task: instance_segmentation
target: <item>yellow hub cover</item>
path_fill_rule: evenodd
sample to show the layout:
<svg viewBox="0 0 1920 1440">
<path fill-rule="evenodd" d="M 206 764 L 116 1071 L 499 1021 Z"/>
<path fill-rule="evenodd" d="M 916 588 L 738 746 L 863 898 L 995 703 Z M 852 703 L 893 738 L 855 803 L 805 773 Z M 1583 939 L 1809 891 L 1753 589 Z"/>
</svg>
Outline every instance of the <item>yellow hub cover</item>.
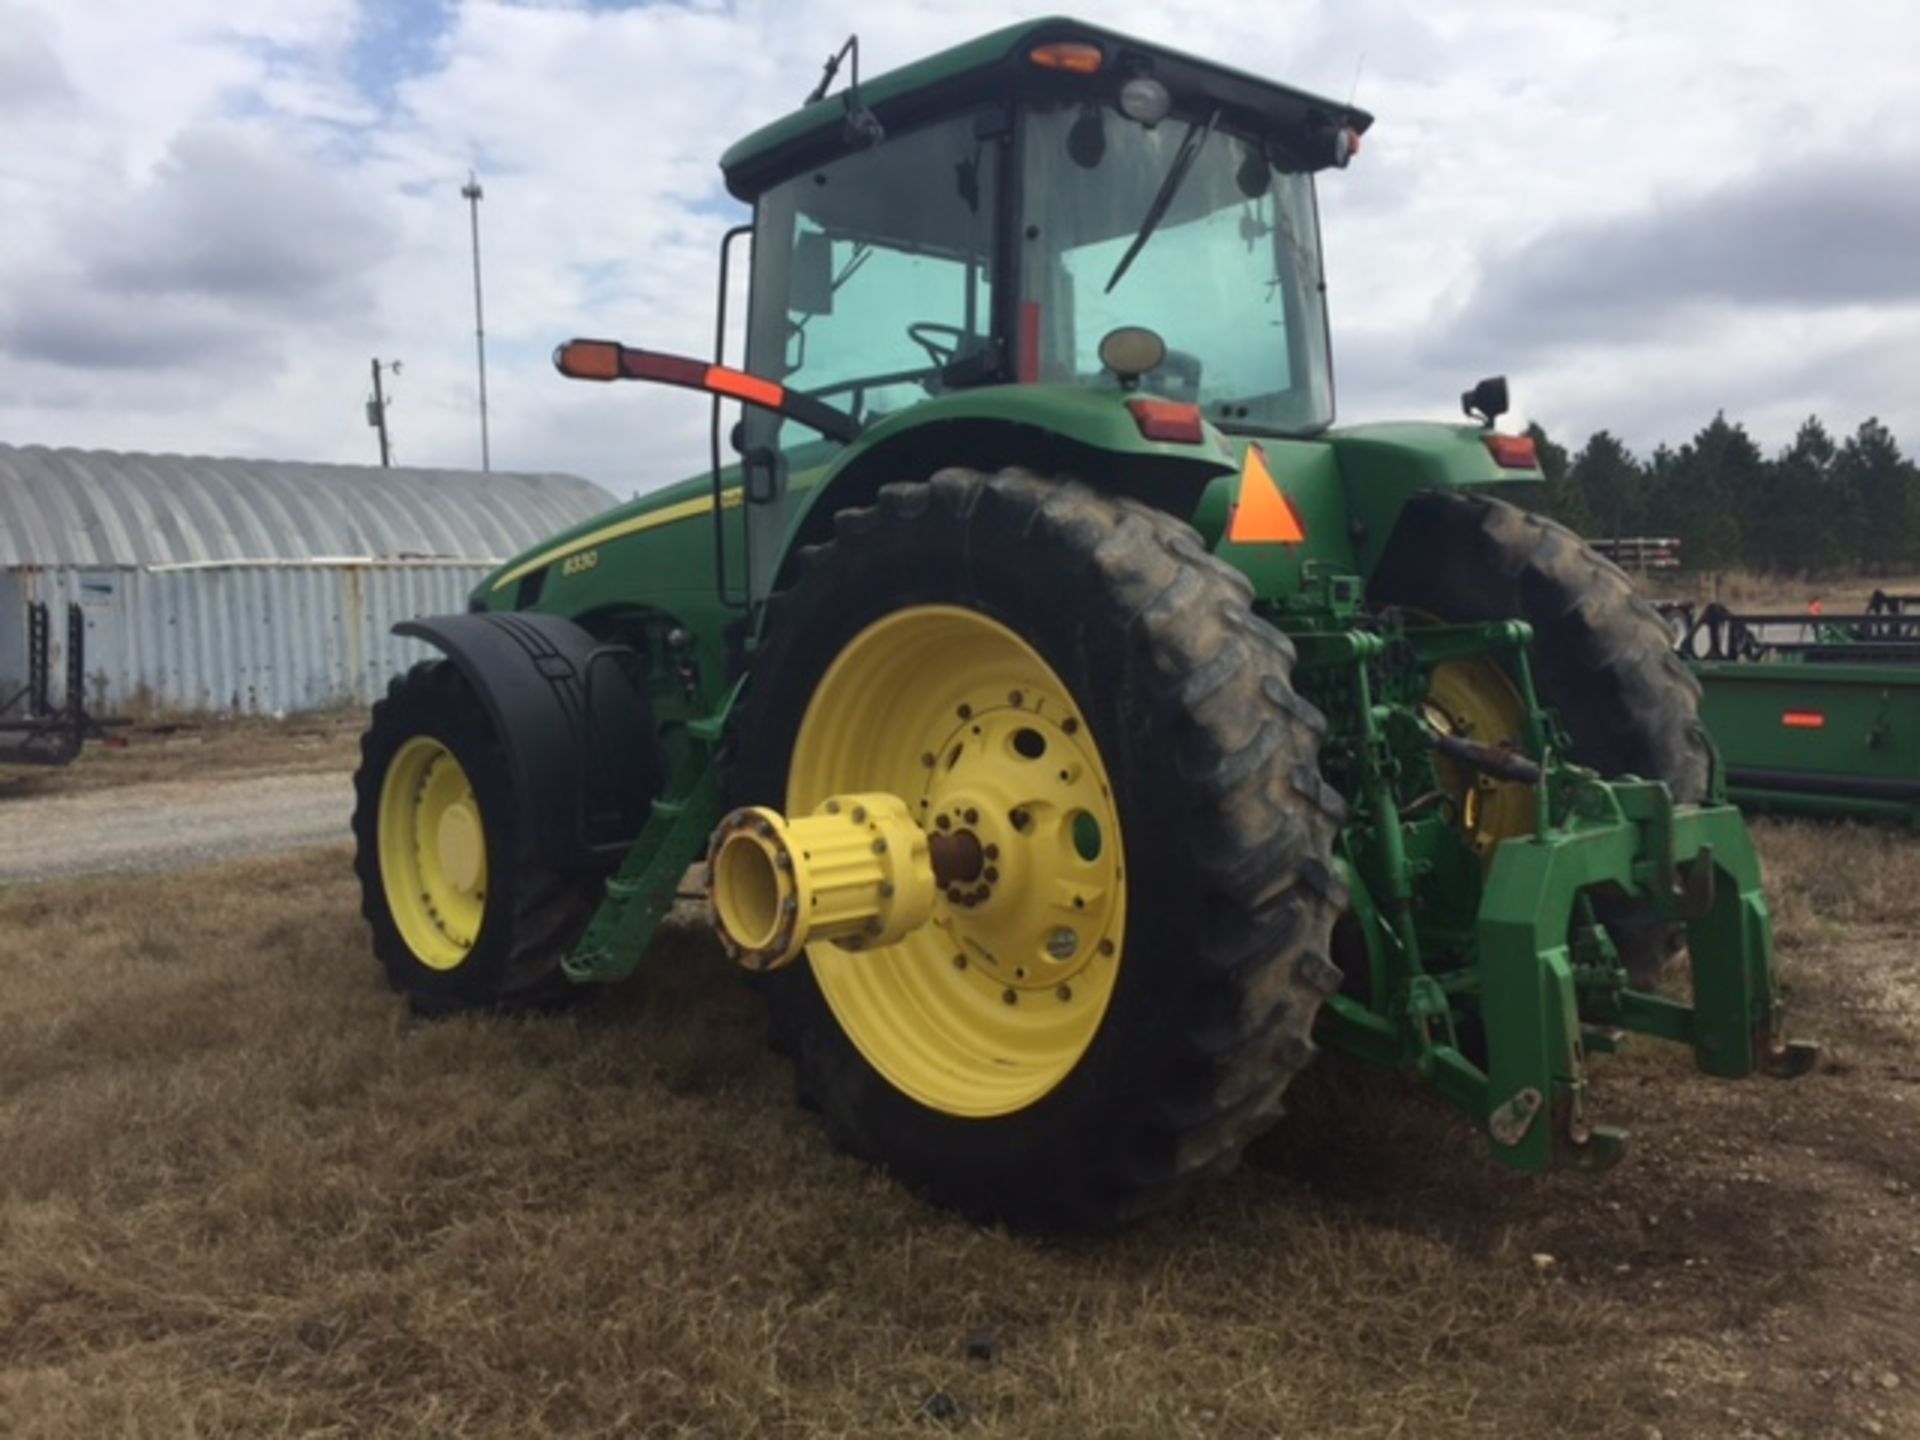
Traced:
<svg viewBox="0 0 1920 1440">
<path fill-rule="evenodd" d="M 1426 704 L 1427 718 L 1439 731 L 1495 746 L 1509 744 L 1524 753 L 1526 708 L 1508 673 L 1490 658 L 1440 663 L 1432 672 Z M 1535 797 L 1530 786 L 1481 774 L 1438 756 L 1434 767 L 1442 786 L 1459 804 L 1462 827 L 1477 853 L 1488 857 L 1503 839 L 1532 832 L 1535 821 Z"/>
<path fill-rule="evenodd" d="M 417 736 L 407 741 L 394 756 L 383 782 L 379 808 L 379 856 L 382 881 L 390 912 L 404 942 L 423 966 L 448 972 L 464 962 L 477 938 L 484 915 L 488 875 L 485 834 L 480 810 L 467 774 L 449 749 L 434 737 Z"/>
<path fill-rule="evenodd" d="M 929 834 L 972 834 L 985 861 L 976 877 L 939 893 L 929 922 L 893 944 L 855 952 L 823 942 L 808 946 L 809 964 L 836 1019 L 863 1056 L 898 1089 L 930 1108 L 976 1119 L 1012 1113 L 1044 1097 L 1079 1064 L 1105 1016 L 1122 959 L 1126 913 L 1124 850 L 1117 806 L 1098 747 L 1064 682 L 1014 631 L 978 612 L 954 606 L 916 606 L 868 625 L 835 659 L 809 702 L 792 755 L 786 813 L 807 815 L 833 795 L 880 790 L 902 797 Z"/>
</svg>

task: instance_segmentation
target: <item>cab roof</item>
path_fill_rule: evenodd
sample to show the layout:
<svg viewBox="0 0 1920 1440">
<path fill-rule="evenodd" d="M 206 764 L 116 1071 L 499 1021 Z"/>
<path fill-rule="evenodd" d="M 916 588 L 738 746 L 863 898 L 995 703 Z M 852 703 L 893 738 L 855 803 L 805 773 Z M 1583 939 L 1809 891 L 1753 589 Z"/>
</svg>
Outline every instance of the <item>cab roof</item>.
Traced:
<svg viewBox="0 0 1920 1440">
<path fill-rule="evenodd" d="M 1069 17 L 1048 17 L 1001 29 L 860 83 L 859 101 L 890 129 L 906 128 L 922 115 L 936 113 L 995 93 L 994 78 L 1052 78 L 1054 72 L 1040 71 L 1023 58 L 1036 44 L 1085 41 L 1101 47 L 1107 71 L 1155 74 L 1178 96 L 1199 90 L 1215 103 L 1242 113 L 1243 122 L 1281 130 L 1318 124 L 1343 127 L 1363 134 L 1374 118 L 1366 111 Z M 847 148 L 843 133 L 849 98 L 843 88 L 755 131 L 732 145 L 720 159 L 728 189 L 735 197 L 750 202 L 769 185 Z"/>
</svg>

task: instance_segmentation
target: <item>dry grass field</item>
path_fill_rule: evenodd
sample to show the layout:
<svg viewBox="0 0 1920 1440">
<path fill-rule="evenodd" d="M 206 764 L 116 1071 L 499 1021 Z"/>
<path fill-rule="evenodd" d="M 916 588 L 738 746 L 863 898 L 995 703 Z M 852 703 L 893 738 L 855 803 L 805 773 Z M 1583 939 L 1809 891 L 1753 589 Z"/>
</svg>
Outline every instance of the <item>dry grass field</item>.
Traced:
<svg viewBox="0 0 1920 1440">
<path fill-rule="evenodd" d="M 1664 574 L 1656 571 L 1637 577 L 1642 588 L 1653 598 L 1700 601 L 1716 600 L 1736 610 L 1754 611 L 1774 609 L 1792 613 L 1803 613 L 1811 602 L 1819 600 L 1827 613 L 1861 612 L 1876 589 L 1895 594 L 1920 594 L 1920 576 L 1877 577 L 1851 576 L 1814 578 L 1781 576 L 1736 570 L 1704 574 Z"/>
<path fill-rule="evenodd" d="M 144 876 L 0 888 L 0 1436 L 224 1436 L 1460 1436 L 1920 1436 L 1920 841 L 1896 832 L 1763 824 L 1797 1029 L 1830 1044 L 1819 1072 L 1795 1084 L 1710 1082 L 1652 1043 L 1602 1065 L 1600 1101 L 1636 1134 L 1626 1163 L 1604 1176 L 1527 1179 L 1494 1169 L 1470 1129 L 1392 1082 L 1331 1060 L 1308 1077 L 1290 1121 L 1187 1209 L 1116 1237 L 1042 1244 L 962 1224 L 831 1151 L 765 1047 L 758 1006 L 687 913 L 633 984 L 557 1017 L 416 1022 L 376 977 L 341 848 Z"/>
</svg>

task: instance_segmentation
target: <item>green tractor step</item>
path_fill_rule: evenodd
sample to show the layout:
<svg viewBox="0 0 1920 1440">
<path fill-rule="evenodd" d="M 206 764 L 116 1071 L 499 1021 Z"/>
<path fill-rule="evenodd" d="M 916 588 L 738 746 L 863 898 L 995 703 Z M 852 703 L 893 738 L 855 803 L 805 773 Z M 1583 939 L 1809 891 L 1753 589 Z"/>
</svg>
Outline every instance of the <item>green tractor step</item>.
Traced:
<svg viewBox="0 0 1920 1440">
<path fill-rule="evenodd" d="M 727 151 L 724 180 L 755 217 L 722 241 L 718 335 L 736 241 L 752 236 L 746 354 L 688 358 L 591 338 L 560 346 L 555 366 L 572 380 L 669 384 L 707 397 L 715 437 L 708 469 L 508 560 L 474 592 L 469 614 L 409 623 L 444 655 L 397 681 L 369 728 L 354 817 L 364 908 L 390 981 L 426 1010 L 527 1003 L 632 975 L 701 862 L 724 949 L 755 975 L 779 1047 L 835 1140 L 946 1206 L 1036 1229 L 1113 1225 L 1169 1204 L 1277 1120 L 1288 1083 L 1325 1048 L 1392 1071 L 1471 1115 L 1497 1161 L 1528 1172 L 1618 1158 L 1588 1060 L 1639 1034 L 1686 1045 L 1711 1077 L 1804 1071 L 1812 1052 L 1785 1039 L 1759 862 L 1699 723 L 1697 696 L 1660 620 L 1578 537 L 1499 498 L 1539 473 L 1528 441 L 1499 431 L 1506 383 L 1487 379 L 1462 396 L 1470 423 L 1335 426 L 1315 183 L 1351 162 L 1372 118 L 1351 106 L 1072 19 L 1021 24 L 811 102 Z"/>
</svg>

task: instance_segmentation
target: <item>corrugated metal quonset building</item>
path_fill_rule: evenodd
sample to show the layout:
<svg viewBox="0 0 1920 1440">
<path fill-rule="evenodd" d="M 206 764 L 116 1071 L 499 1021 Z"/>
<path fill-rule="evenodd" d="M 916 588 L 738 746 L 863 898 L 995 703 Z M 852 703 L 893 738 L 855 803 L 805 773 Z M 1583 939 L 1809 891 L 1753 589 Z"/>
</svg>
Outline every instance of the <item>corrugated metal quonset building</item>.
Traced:
<svg viewBox="0 0 1920 1440">
<path fill-rule="evenodd" d="M 82 606 L 89 705 L 98 713 L 138 717 L 175 712 L 278 714 L 372 701 L 395 673 L 427 652 L 424 645 L 388 633 L 400 619 L 464 610 L 468 592 L 497 562 L 613 504 L 613 496 L 587 480 L 565 475 L 368 467 L 0 445 L 0 700 L 26 683 L 28 602 L 51 605 L 54 691 L 62 687 L 67 605 Z"/>
</svg>

